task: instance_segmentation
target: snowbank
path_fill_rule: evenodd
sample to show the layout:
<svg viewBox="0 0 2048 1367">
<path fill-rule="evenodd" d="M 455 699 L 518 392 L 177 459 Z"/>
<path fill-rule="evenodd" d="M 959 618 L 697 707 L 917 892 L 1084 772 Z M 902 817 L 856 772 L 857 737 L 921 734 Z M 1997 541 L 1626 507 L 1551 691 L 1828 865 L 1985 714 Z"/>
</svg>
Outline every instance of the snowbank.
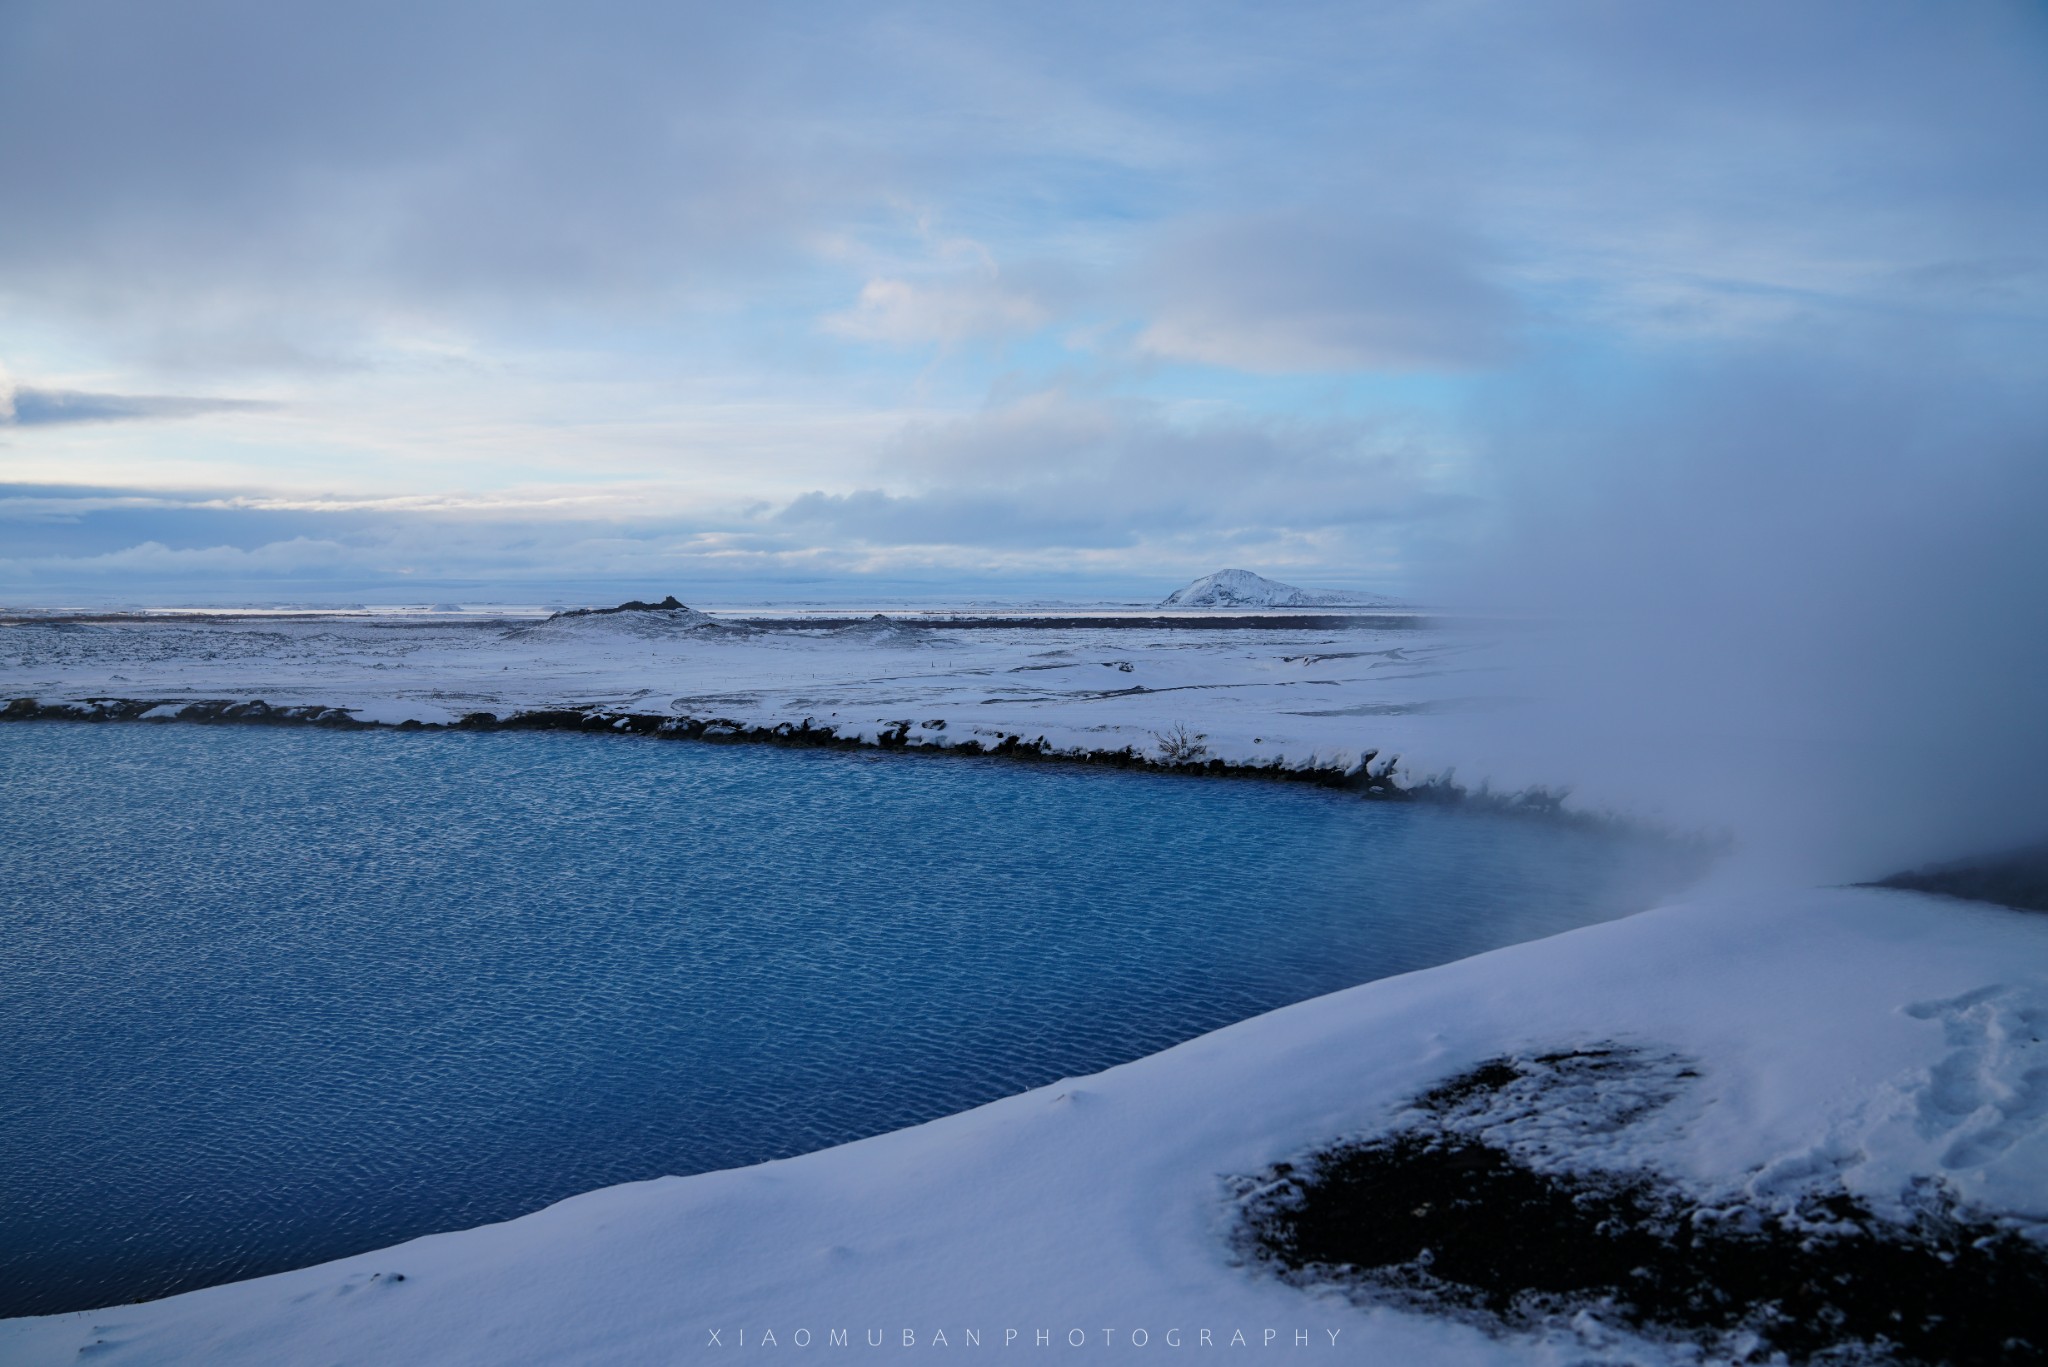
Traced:
<svg viewBox="0 0 2048 1367">
<path fill-rule="evenodd" d="M 432 1237 L 366 1256 L 145 1305 L 0 1324 L 0 1359 L 10 1363 L 657 1363 L 745 1360 L 763 1351 L 834 1354 L 833 1332 L 891 1358 L 946 1350 L 987 1355 L 1045 1345 L 1095 1359 L 1203 1356 L 1203 1344 L 1289 1349 L 1303 1360 L 1445 1363 L 1686 1360 L 1588 1321 L 1541 1337 L 1491 1339 L 1473 1328 L 1306 1294 L 1232 1262 L 1229 1179 L 1344 1135 L 1374 1131 L 1430 1085 L 1501 1054 L 1612 1042 L 1686 1056 L 1698 1076 L 1662 1120 L 1610 1136 L 1599 1161 L 1651 1168 L 1696 1188 L 1778 1203 L 1831 1182 L 1885 1207 L 1919 1177 L 1944 1182 L 1965 1203 L 2042 1233 L 2048 1203 L 2048 918 L 1906 892 L 1839 890 L 1723 899 L 1660 910 L 1305 1002 L 1092 1077 L 1056 1084 L 931 1124 L 779 1163 L 598 1191 L 503 1225 Z"/>
</svg>

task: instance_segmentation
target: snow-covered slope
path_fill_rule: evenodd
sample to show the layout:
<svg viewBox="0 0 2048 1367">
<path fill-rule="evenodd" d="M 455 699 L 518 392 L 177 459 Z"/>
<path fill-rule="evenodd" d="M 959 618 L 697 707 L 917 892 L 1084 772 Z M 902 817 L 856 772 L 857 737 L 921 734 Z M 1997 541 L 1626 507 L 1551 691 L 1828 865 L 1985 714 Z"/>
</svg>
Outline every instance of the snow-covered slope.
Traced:
<svg viewBox="0 0 2048 1367">
<path fill-rule="evenodd" d="M 1387 600 L 1371 596 L 1306 590 L 1272 580 L 1243 569 L 1225 569 L 1202 577 L 1174 592 L 1161 602 L 1162 607 L 1195 608 L 1258 608 L 1324 606 L 1368 606 L 1385 604 Z"/>
<path fill-rule="evenodd" d="M 1179 1347 L 1283 1347 L 1307 1361 L 1431 1364 L 1700 1361 L 1697 1349 L 1638 1341 L 1588 1315 L 1538 1335 L 1493 1337 L 1463 1324 L 1301 1292 L 1232 1259 L 1233 1174 L 1250 1174 L 1342 1135 L 1378 1130 L 1420 1092 L 1487 1059 L 1618 1043 L 1685 1061 L 1670 1105 L 1604 1135 L 1595 1161 L 1653 1170 L 1700 1193 L 1768 1207 L 1832 1185 L 1890 1211 L 1921 1178 L 2038 1235 L 2048 1219 L 2048 1113 L 2038 1081 L 2048 1067 L 2048 918 L 1906 892 L 1839 890 L 1727 899 L 1656 911 L 1302 1003 L 1092 1077 L 1063 1082 L 906 1131 L 759 1167 L 604 1189 L 519 1220 L 149 1304 L 0 1324 L 0 1360 L 10 1364 L 621 1364 L 735 1361 L 761 1350 L 886 1345 L 891 1359 L 934 1348 L 1054 1347 L 1079 1360 L 1150 1360 Z"/>
</svg>

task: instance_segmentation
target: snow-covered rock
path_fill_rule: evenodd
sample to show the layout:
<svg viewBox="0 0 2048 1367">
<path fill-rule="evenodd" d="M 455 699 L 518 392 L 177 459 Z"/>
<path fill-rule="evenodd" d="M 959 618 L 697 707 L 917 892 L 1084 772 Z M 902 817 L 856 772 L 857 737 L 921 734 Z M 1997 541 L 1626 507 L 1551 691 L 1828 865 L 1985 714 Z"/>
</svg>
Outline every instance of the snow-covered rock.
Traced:
<svg viewBox="0 0 2048 1367">
<path fill-rule="evenodd" d="M 1382 605 L 1388 601 L 1374 596 L 1307 590 L 1272 580 L 1243 569 L 1224 569 L 1202 577 L 1179 589 L 1162 601 L 1161 607 L 1198 608 L 1245 608 Z"/>
</svg>

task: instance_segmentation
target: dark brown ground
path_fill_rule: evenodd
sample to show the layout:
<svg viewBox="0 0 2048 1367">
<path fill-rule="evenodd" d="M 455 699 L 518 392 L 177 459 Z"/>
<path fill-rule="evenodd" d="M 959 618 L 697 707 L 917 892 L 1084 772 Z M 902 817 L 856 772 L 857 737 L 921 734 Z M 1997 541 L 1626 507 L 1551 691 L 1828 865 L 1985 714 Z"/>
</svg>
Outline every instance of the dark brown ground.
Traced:
<svg viewBox="0 0 2048 1367">
<path fill-rule="evenodd" d="M 1576 1087 L 1608 1077 L 1630 1101 L 1602 1119 L 1626 1125 L 1693 1073 L 1668 1067 L 1645 1088 L 1645 1060 L 1631 1050 L 1600 1048 L 1487 1063 L 1416 1100 L 1413 1121 L 1381 1137 L 1340 1143 L 1242 1182 L 1242 1243 L 1249 1256 L 1298 1286 L 1335 1285 L 1362 1301 L 1456 1316 L 1504 1333 L 1560 1326 L 1584 1310 L 1610 1326 L 1726 1352 L 1754 1333 L 1759 1361 L 1779 1351 L 1793 1362 L 1894 1362 L 1916 1364 L 2018 1364 L 2048 1361 L 2048 1251 L 1984 1220 L 1964 1217 L 1940 1191 L 1928 1190 L 1911 1225 L 1886 1222 L 1843 1192 L 1821 1193 L 1786 1211 L 1708 1206 L 1650 1174 L 1563 1172 L 1475 1136 L 1470 1120 L 1511 1087 L 1525 1108 L 1533 1083 Z"/>
</svg>

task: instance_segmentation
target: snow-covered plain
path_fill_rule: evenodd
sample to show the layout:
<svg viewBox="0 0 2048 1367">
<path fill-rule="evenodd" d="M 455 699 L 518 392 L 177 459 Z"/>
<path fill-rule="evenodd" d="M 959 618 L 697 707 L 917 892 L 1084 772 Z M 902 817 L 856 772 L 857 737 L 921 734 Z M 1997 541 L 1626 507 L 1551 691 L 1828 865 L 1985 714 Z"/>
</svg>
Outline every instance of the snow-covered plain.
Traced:
<svg viewBox="0 0 2048 1367">
<path fill-rule="evenodd" d="M 778 1163 L 592 1192 L 519 1220 L 150 1304 L 0 1324 L 0 1360 L 9 1363 L 709 1363 L 759 1354 L 1037 1354 L 1140 1359 L 1235 1350 L 1379 1363 L 1699 1362 L 1697 1348 L 1638 1340 L 1596 1317 L 1514 1336 L 1294 1288 L 1236 1259 L 1232 1178 L 1391 1122 L 1418 1093 L 1490 1058 L 1615 1043 L 1685 1059 L 1694 1076 L 1673 1103 L 1578 1150 L 1573 1162 L 1658 1172 L 1701 1194 L 1779 1208 L 1834 1188 L 1895 1212 L 1915 1183 L 1937 1182 L 1967 1209 L 2048 1239 L 2048 917 L 1906 892 L 1748 888 L 1353 989 L 1244 1022 L 1147 1059 L 908 1130 Z M 345 706 L 361 721 L 448 723 L 473 712 L 574 708 L 728 717 L 748 725 L 804 719 L 872 740 L 907 719 L 914 744 L 1041 735 L 1054 750 L 1157 750 L 1158 733 L 1183 722 L 1223 759 L 1352 764 L 1363 751 L 1402 752 L 1411 775 L 1450 765 L 1485 778 L 1484 757 L 1461 750 L 1462 718 L 1511 705 L 1493 695 L 1488 632 L 1400 618 L 1237 625 L 915 625 L 855 618 L 750 625 L 694 614 L 613 614 L 551 619 L 429 615 L 68 620 L 23 616 L 0 626 L 0 698 L 154 700 L 166 719 L 191 699 Z"/>
<path fill-rule="evenodd" d="M 0 701 L 32 697 L 45 704 L 106 697 L 167 702 L 226 699 L 345 708 L 364 722 L 445 724 L 475 712 L 596 709 L 724 718 L 749 727 L 804 722 L 870 741 L 910 721 L 909 744 L 937 748 L 1016 735 L 1059 751 L 1158 750 L 1157 733 L 1177 722 L 1204 734 L 1209 754 L 1237 762 L 1350 766 L 1367 750 L 1405 754 L 1411 776 L 1458 762 L 1435 718 L 1492 705 L 1485 633 L 1431 626 L 1415 614 L 1272 615 L 1272 626 L 1205 626 L 1248 619 L 1228 614 L 1177 613 L 1171 625 L 1133 625 L 1115 614 L 1069 615 L 1038 627 L 990 616 L 980 625 L 937 625 L 916 616 L 793 618 L 763 626 L 687 611 L 496 619 L 467 614 L 134 616 L 87 619 L 33 616 L 0 619 Z"/>
</svg>

